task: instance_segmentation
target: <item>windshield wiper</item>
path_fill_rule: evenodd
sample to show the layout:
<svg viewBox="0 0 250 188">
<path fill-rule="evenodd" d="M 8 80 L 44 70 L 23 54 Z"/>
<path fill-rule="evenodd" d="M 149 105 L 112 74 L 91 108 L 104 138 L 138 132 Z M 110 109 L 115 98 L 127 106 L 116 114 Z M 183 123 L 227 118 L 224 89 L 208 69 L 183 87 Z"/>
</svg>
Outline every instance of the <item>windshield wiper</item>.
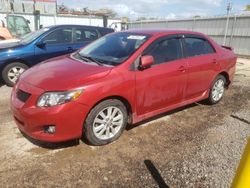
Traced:
<svg viewBox="0 0 250 188">
<path fill-rule="evenodd" d="M 100 66 L 102 66 L 104 65 L 95 59 L 95 58 L 88 56 L 80 55 L 82 54 L 78 53 L 77 54 L 81 60 L 87 61 L 86 60 L 88 61 L 86 62 L 93 62 Z"/>
</svg>

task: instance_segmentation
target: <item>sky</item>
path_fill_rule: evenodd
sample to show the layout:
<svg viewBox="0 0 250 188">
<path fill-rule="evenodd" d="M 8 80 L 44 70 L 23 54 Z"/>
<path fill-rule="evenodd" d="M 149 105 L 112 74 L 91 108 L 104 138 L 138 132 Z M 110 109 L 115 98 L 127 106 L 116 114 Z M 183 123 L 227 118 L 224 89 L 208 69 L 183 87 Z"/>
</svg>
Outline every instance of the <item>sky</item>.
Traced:
<svg viewBox="0 0 250 188">
<path fill-rule="evenodd" d="M 186 18 L 196 16 L 201 16 L 226 15 L 226 7 L 229 1 L 227 0 L 57 0 L 58 4 L 62 4 L 66 5 L 72 8 L 87 7 L 92 10 L 103 8 L 110 8 L 116 11 L 119 16 L 125 16 L 131 19 L 136 19 L 140 17 L 153 17 L 165 19 Z M 232 13 L 242 13 L 248 3 L 250 6 L 250 0 L 231 0 L 232 4 Z"/>
</svg>

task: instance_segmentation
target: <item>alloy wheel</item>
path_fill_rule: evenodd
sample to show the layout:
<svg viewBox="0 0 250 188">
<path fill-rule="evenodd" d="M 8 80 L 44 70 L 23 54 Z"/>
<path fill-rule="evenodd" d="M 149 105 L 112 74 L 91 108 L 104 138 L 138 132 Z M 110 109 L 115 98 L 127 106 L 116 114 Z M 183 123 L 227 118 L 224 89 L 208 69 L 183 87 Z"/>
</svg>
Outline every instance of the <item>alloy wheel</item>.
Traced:
<svg viewBox="0 0 250 188">
<path fill-rule="evenodd" d="M 11 82 L 16 83 L 17 80 L 20 76 L 25 70 L 24 68 L 18 66 L 14 66 L 16 67 L 13 67 L 9 70 L 7 74 L 8 78 Z"/>
<path fill-rule="evenodd" d="M 215 102 L 219 101 L 222 97 L 224 92 L 225 86 L 224 80 L 220 79 L 218 79 L 215 83 L 212 89 L 212 97 Z"/>
<path fill-rule="evenodd" d="M 98 139 L 105 140 L 113 138 L 120 130 L 122 127 L 124 119 L 122 111 L 118 108 L 114 106 L 110 106 L 100 111 L 95 118 L 93 124 L 93 132 L 94 134 Z"/>
</svg>

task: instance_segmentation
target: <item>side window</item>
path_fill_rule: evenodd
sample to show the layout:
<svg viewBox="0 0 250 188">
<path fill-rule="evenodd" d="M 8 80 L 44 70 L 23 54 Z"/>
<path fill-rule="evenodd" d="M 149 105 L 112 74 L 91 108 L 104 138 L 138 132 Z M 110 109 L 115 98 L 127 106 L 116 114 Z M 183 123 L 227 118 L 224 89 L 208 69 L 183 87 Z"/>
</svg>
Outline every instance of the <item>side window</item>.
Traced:
<svg viewBox="0 0 250 188">
<path fill-rule="evenodd" d="M 182 58 L 182 48 L 181 50 L 180 40 L 176 38 L 172 38 L 163 40 L 165 39 L 156 42 L 151 45 L 143 54 L 146 55 L 151 55 L 154 57 L 155 63 L 155 64 L 159 64 L 175 60 Z"/>
<path fill-rule="evenodd" d="M 98 34 L 96 30 L 92 29 L 78 28 L 76 28 L 75 33 L 75 38 L 76 42 L 80 42 L 91 41 L 96 40 L 98 38 Z"/>
<path fill-rule="evenodd" d="M 71 43 L 72 41 L 72 28 L 64 28 L 62 29 L 58 29 L 56 30 L 44 37 L 43 42 L 45 42 L 47 44 L 60 44 Z"/>
<path fill-rule="evenodd" d="M 188 57 L 196 56 L 206 54 L 216 53 L 214 49 L 208 41 L 204 39 L 198 38 L 186 38 L 184 39 L 185 43 L 186 51 Z"/>
</svg>

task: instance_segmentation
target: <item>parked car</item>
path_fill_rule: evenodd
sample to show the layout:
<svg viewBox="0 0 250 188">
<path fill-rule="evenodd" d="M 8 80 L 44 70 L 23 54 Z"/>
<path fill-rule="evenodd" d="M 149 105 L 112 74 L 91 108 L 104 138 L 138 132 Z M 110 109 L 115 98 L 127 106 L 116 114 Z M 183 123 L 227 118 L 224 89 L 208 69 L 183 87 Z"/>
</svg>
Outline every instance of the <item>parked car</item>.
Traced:
<svg viewBox="0 0 250 188">
<path fill-rule="evenodd" d="M 100 37 L 114 31 L 113 29 L 107 28 L 89 26 L 71 25 L 59 25 L 47 27 L 26 35 L 19 41 L 8 43 L 0 43 L 0 69 L 1 77 L 0 82 L 3 82 L 9 86 L 13 86 L 20 75 L 22 73 L 27 69 L 32 66 L 47 59 L 66 54 L 71 53 L 86 45 Z"/>
<path fill-rule="evenodd" d="M 122 133 L 127 124 L 133 124 L 161 113 L 192 103 L 206 99 L 211 104 L 218 103 L 222 98 L 225 90 L 232 82 L 235 70 L 236 56 L 229 47 L 221 47 L 207 36 L 196 32 L 172 30 L 135 30 L 124 32 L 114 33 L 99 39 L 77 52 L 42 63 L 28 70 L 22 75 L 13 89 L 11 99 L 12 112 L 19 129 L 25 134 L 35 139 L 51 142 L 59 142 L 84 137 L 93 145 L 104 145 L 117 139 Z"/>
</svg>

